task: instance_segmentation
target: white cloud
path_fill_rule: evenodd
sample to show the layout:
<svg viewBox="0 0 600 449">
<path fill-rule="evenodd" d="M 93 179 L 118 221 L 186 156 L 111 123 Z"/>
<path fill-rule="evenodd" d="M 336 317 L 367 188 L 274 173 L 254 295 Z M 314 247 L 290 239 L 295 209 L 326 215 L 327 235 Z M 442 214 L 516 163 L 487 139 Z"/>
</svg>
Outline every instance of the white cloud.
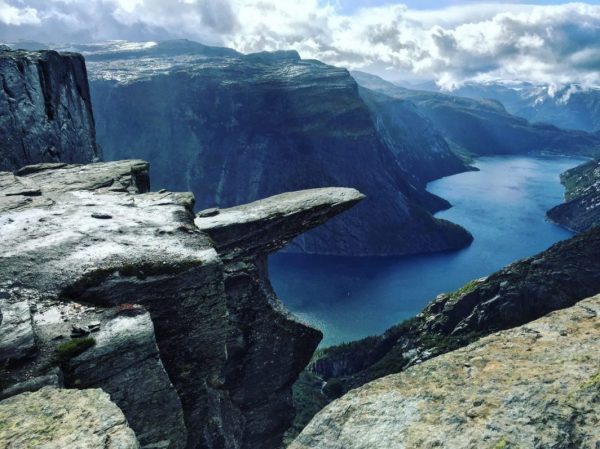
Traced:
<svg viewBox="0 0 600 449">
<path fill-rule="evenodd" d="M 320 59 L 333 64 L 380 73 L 389 78 L 415 77 L 433 79 L 446 89 L 470 80 L 484 81 L 498 79 L 530 81 L 555 85 L 572 82 L 600 86 L 600 6 L 578 3 L 549 6 L 513 4 L 472 4 L 436 10 L 412 10 L 403 5 L 363 8 L 348 16 L 341 14 L 335 3 L 314 0 L 0 0 L 0 39 L 24 38 L 51 41 L 82 41 L 115 39 L 142 40 L 186 37 L 210 44 L 226 45 L 243 52 L 295 48 L 304 57 Z"/>
<path fill-rule="evenodd" d="M 7 4 L 4 0 L 0 0 L 0 23 L 17 26 L 25 24 L 39 24 L 40 20 L 35 9 L 27 7 L 17 7 Z"/>
</svg>

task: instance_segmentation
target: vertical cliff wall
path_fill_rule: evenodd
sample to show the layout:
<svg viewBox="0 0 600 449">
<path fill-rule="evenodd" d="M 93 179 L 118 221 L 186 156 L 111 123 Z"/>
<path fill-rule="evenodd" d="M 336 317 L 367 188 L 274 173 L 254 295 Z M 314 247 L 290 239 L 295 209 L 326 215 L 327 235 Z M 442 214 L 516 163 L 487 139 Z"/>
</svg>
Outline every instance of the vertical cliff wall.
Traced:
<svg viewBox="0 0 600 449">
<path fill-rule="evenodd" d="M 26 51 L 12 51 L 4 47 L 0 47 L 0 170 L 14 171 L 25 165 L 46 162 L 56 162 L 79 163 L 90 162 L 100 156 L 95 140 L 95 129 L 85 64 L 82 55 L 68 53 L 60 54 L 53 51 L 30 52 Z"/>
</svg>

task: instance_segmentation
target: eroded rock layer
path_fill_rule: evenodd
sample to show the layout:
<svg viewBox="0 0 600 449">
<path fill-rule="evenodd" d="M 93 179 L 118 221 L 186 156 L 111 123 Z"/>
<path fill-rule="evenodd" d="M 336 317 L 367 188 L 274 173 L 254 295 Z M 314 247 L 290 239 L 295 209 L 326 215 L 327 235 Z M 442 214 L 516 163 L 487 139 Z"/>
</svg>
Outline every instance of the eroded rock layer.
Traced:
<svg viewBox="0 0 600 449">
<path fill-rule="evenodd" d="M 336 188 L 297 192 L 196 218 L 193 212 L 194 197 L 190 193 L 149 192 L 148 164 L 141 160 L 84 165 L 42 164 L 11 173 L 0 173 L 0 309 L 2 313 L 0 363 L 7 366 L 5 392 L 39 389 L 48 373 L 59 366 L 66 388 L 104 388 L 123 411 L 143 447 L 162 448 L 276 448 L 293 415 L 291 387 L 321 339 L 321 333 L 299 322 L 284 310 L 269 284 L 266 267 L 266 254 L 285 245 L 292 238 L 348 208 L 363 198 L 355 189 Z"/>
<path fill-rule="evenodd" d="M 13 51 L 5 47 L 0 47 L 0 143 L 0 170 L 15 170 L 25 165 L 46 162 L 61 162 L 76 163 L 91 162 L 100 155 L 95 140 L 95 129 L 85 64 L 82 55 L 71 53 L 59 53 L 52 51 L 29 52 L 23 50 Z"/>
<path fill-rule="evenodd" d="M 320 412 L 290 447 L 290 449 L 364 449 L 441 448 L 481 449 L 534 448 L 540 449 L 563 448 L 596 449 L 600 443 L 600 364 L 598 358 L 600 331 L 600 296 L 595 296 L 567 309 L 556 312 L 526 325 L 486 337 L 473 344 L 410 368 L 403 373 L 385 377 L 350 392 Z"/>
</svg>

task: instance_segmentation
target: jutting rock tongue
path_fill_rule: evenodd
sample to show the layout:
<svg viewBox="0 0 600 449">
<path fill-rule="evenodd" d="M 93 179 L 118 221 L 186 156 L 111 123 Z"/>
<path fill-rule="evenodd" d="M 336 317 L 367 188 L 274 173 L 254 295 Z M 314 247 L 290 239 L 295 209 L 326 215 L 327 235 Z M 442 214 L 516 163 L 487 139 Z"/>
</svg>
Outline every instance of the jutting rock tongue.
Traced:
<svg viewBox="0 0 600 449">
<path fill-rule="evenodd" d="M 13 319 L 0 322 L 0 335 L 33 336 L 0 346 L 0 362 L 7 365 L 8 386 L 14 391 L 24 391 L 24 385 L 41 385 L 41 381 L 23 384 L 27 379 L 47 376 L 49 367 L 62 369 L 66 387 L 104 388 L 124 413 L 143 447 L 186 448 L 277 448 L 293 414 L 291 387 L 321 339 L 321 332 L 301 323 L 285 311 L 271 287 L 266 270 L 266 255 L 298 235 L 357 203 L 363 196 L 352 188 L 327 188 L 288 193 L 244 206 L 205 212 L 196 217 L 193 212 L 194 196 L 188 193 L 148 192 L 148 165 L 143 161 L 123 161 L 86 165 L 42 164 L 13 173 L 0 173 L 0 224 L 3 238 L 0 242 L 0 309 Z M 26 345 L 23 357 L 15 358 L 13 345 Z"/>
</svg>

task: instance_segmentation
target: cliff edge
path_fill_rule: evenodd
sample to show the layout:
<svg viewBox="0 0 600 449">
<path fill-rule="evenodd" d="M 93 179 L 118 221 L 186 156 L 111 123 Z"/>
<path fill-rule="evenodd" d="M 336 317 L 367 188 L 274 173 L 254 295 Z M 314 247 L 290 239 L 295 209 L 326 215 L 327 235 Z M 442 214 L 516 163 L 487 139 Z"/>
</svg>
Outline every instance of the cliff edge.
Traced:
<svg viewBox="0 0 600 449">
<path fill-rule="evenodd" d="M 547 212 L 547 216 L 553 221 L 575 232 L 582 232 L 600 225 L 600 160 L 592 160 L 571 169 L 561 174 L 561 182 L 565 187 L 565 202 L 552 208 Z"/>
<path fill-rule="evenodd" d="M 67 388 L 102 388 L 122 410 L 143 448 L 276 448 L 293 415 L 291 387 L 301 370 L 305 367 L 322 336 L 319 331 L 297 321 L 282 306 L 268 282 L 266 254 L 282 247 L 292 238 L 356 204 L 363 196 L 352 188 L 328 188 L 297 192 L 224 211 L 214 210 L 196 217 L 193 212 L 194 197 L 191 193 L 149 192 L 148 163 L 135 160 L 85 165 L 43 164 L 22 168 L 15 174 L 0 171 L 0 312 L 0 366 L 4 367 L 2 397 L 40 388 L 54 381 L 57 371 Z"/>
</svg>

